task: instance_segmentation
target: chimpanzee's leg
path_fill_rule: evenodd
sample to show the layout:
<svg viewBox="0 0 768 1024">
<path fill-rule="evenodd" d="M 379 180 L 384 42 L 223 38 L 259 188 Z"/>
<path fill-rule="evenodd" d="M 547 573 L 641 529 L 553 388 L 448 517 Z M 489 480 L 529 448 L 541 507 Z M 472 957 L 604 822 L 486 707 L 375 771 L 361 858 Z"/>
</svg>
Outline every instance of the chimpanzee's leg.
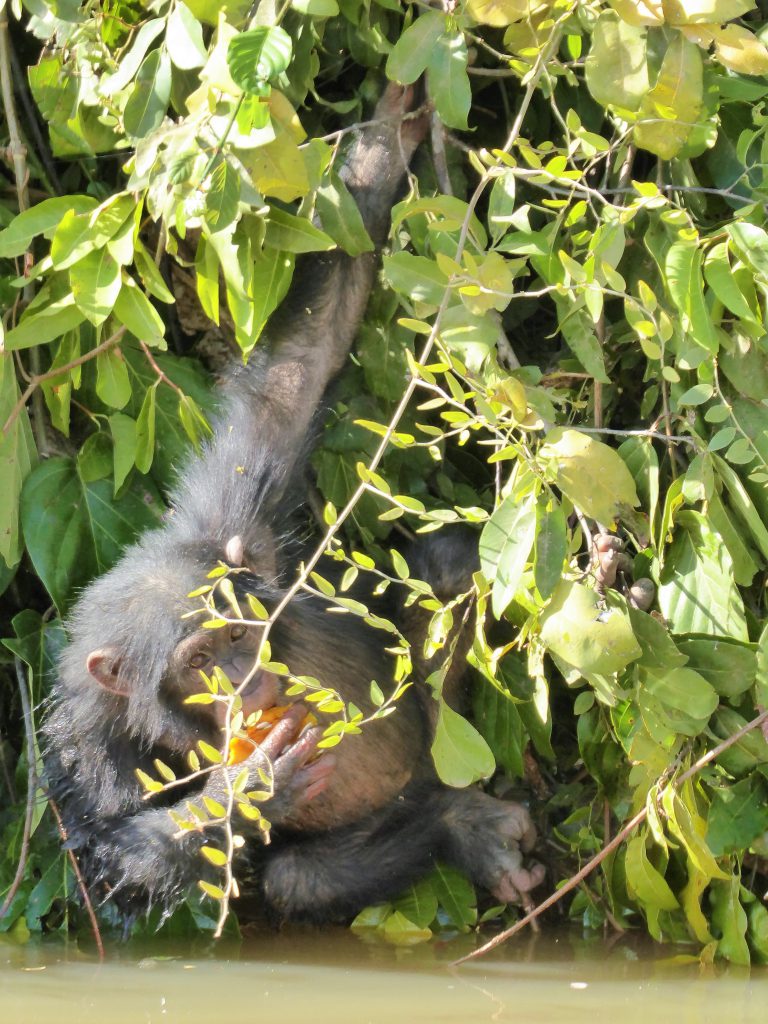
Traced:
<svg viewBox="0 0 768 1024">
<path fill-rule="evenodd" d="M 287 835 L 284 847 L 278 837 L 269 849 L 263 880 L 267 909 L 278 921 L 306 921 L 318 923 L 349 920 L 365 907 L 395 897 L 411 883 L 428 872 L 443 843 L 444 826 L 439 814 L 433 812 L 432 793 L 423 792 L 419 801 L 407 794 L 388 807 L 351 826 L 303 839 Z M 424 813 L 416 814 L 416 805 L 423 802 Z"/>
<path fill-rule="evenodd" d="M 544 879 L 542 865 L 523 866 L 523 854 L 532 848 L 536 834 L 527 811 L 520 805 L 497 800 L 476 789 L 454 790 L 444 786 L 412 786 L 397 802 L 356 825 L 297 842 L 292 836 L 283 848 L 278 844 L 271 852 L 262 878 L 268 907 L 278 920 L 328 921 L 349 919 L 366 906 L 391 898 L 428 871 L 436 860 L 445 860 L 465 872 L 472 881 L 506 902 L 513 902 Z"/>
</svg>

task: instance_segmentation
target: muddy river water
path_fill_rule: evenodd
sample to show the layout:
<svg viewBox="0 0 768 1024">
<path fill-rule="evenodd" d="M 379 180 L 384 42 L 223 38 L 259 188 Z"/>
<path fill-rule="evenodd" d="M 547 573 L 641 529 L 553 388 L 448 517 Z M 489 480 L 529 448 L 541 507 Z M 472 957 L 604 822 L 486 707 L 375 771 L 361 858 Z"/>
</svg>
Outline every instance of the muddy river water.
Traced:
<svg viewBox="0 0 768 1024">
<path fill-rule="evenodd" d="M 18 944 L 0 939 L 0 1024 L 245 1024 L 268 1021 L 278 1024 L 474 1024 L 480 1022 L 599 1024 L 768 1024 L 768 968 L 703 967 L 687 961 L 691 950 L 637 943 L 630 935 L 608 943 L 602 936 L 585 937 L 579 932 L 520 936 L 482 960 L 452 969 L 451 961 L 472 949 L 476 940 L 470 936 L 403 949 L 365 941 L 344 930 L 305 933 L 262 934 L 237 942 L 180 946 L 158 941 L 141 947 L 109 945 L 105 962 L 60 940 Z"/>
</svg>

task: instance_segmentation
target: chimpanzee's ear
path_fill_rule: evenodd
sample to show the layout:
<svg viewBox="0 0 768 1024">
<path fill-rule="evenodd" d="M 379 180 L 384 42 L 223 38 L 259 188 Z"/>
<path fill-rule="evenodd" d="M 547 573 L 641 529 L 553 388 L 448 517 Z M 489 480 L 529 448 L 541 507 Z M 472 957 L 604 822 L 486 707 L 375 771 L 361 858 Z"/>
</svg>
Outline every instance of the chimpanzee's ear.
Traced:
<svg viewBox="0 0 768 1024">
<path fill-rule="evenodd" d="M 120 676 L 120 660 L 116 651 L 111 648 L 102 648 L 90 652 L 86 660 L 86 667 L 89 674 L 106 690 L 118 696 L 128 696 L 130 692 L 130 687 Z"/>
</svg>

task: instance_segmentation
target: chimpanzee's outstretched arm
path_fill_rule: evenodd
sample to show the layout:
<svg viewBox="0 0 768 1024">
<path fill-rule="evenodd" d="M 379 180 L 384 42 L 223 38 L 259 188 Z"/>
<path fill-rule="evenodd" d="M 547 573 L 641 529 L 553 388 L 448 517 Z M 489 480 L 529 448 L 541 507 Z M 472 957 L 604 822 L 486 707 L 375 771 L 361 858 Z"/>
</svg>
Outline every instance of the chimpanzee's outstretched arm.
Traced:
<svg viewBox="0 0 768 1024">
<path fill-rule="evenodd" d="M 339 250 L 304 257 L 296 266 L 292 287 L 268 328 L 269 344 L 257 348 L 246 367 L 235 374 L 225 390 L 227 404 L 208 450 L 189 467 L 175 501 L 180 526 L 186 521 L 192 529 L 203 522 L 209 536 L 219 528 L 224 544 L 229 540 L 225 533 L 240 535 L 244 546 L 265 544 L 259 534 L 277 514 L 285 520 L 284 493 L 305 454 L 310 426 L 329 382 L 341 368 L 365 310 L 376 266 L 375 252 L 351 257 Z M 384 241 L 391 211 L 412 154 L 425 132 L 423 118 L 402 119 L 413 100 L 414 91 L 390 84 L 377 106 L 372 124 L 360 134 L 342 172 L 375 245 Z M 207 496 L 216 494 L 215 508 Z"/>
</svg>

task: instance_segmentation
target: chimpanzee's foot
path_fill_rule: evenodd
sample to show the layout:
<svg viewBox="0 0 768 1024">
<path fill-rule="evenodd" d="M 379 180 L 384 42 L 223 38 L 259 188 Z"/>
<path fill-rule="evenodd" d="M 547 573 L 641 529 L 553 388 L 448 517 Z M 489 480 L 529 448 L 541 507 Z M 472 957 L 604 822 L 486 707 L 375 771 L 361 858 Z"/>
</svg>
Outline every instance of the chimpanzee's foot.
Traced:
<svg viewBox="0 0 768 1024">
<path fill-rule="evenodd" d="M 448 831 L 448 848 L 452 861 L 476 883 L 487 889 L 503 902 L 521 902 L 522 896 L 543 882 L 545 875 L 545 868 L 534 860 L 524 865 L 524 856 L 533 849 L 536 839 L 536 831 L 527 809 L 517 803 L 502 801 L 474 789 L 446 791 L 447 807 L 442 817 Z"/>
</svg>

